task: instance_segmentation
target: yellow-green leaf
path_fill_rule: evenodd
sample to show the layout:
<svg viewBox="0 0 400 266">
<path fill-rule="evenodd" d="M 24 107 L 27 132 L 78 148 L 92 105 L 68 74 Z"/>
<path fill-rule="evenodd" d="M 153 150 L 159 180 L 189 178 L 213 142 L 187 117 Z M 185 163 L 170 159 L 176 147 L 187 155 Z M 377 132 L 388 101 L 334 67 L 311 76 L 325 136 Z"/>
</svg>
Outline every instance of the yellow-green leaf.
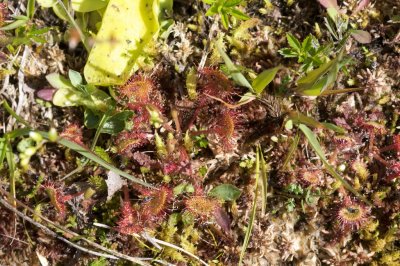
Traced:
<svg viewBox="0 0 400 266">
<path fill-rule="evenodd" d="M 80 12 L 88 12 L 101 9 L 105 7 L 108 3 L 110 1 L 106 0 L 71 0 L 71 5 L 73 10 Z"/>
<path fill-rule="evenodd" d="M 56 4 L 57 0 L 37 0 L 37 3 L 41 6 L 45 8 L 49 8 Z"/>
<path fill-rule="evenodd" d="M 253 88 L 256 93 L 260 94 L 271 81 L 272 83 L 272 81 L 281 67 L 279 66 L 274 68 L 268 69 L 266 70 L 261 73 L 253 80 L 252 85 Z"/>
<path fill-rule="evenodd" d="M 335 81 L 337 72 L 338 64 L 339 60 L 341 56 L 339 56 L 334 59 L 324 64 L 318 68 L 310 72 L 304 77 L 298 80 L 297 83 L 298 87 L 297 88 L 297 92 L 303 95 L 312 96 L 318 96 L 331 84 Z"/>
<path fill-rule="evenodd" d="M 84 71 L 86 81 L 90 84 L 100 85 L 104 86 L 121 84 L 125 83 L 132 73 L 136 60 L 140 56 L 145 45 L 155 36 L 159 29 L 158 17 L 159 9 L 159 0 L 138 0 L 134 1 L 128 0 L 110 0 L 105 12 L 101 26 L 97 35 L 95 43 L 91 51 L 86 65 Z"/>
</svg>

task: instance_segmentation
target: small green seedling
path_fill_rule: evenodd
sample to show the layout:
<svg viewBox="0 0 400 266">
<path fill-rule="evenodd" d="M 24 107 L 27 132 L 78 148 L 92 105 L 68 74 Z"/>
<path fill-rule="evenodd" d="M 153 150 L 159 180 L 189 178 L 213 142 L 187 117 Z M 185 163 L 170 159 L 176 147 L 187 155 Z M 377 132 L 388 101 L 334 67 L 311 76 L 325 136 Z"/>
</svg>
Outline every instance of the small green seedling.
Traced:
<svg viewBox="0 0 400 266">
<path fill-rule="evenodd" d="M 113 101 L 108 94 L 92 85 L 86 84 L 82 84 L 83 80 L 79 72 L 71 70 L 69 72 L 69 80 L 57 73 L 53 73 L 46 76 L 46 78 L 52 87 L 56 88 L 57 90 L 53 97 L 53 104 L 57 106 L 63 107 L 74 106 L 84 106 L 96 112 L 100 111 L 104 113 L 108 110 L 111 105 L 113 105 Z"/>
<path fill-rule="evenodd" d="M 251 18 L 236 8 L 243 0 L 203 0 L 204 3 L 211 5 L 206 14 L 208 16 L 212 16 L 218 14 L 220 15 L 222 23 L 225 29 L 228 29 L 230 24 L 228 16 L 232 16 L 240 20 L 246 20 Z"/>
<path fill-rule="evenodd" d="M 300 70 L 303 72 L 308 72 L 316 67 L 318 67 L 328 60 L 327 56 L 330 52 L 332 48 L 332 45 L 321 46 L 315 36 L 311 35 L 307 37 L 301 42 L 293 35 L 287 32 L 287 40 L 290 47 L 279 50 L 279 53 L 286 58 L 298 58 L 298 63 L 302 63 Z"/>
</svg>

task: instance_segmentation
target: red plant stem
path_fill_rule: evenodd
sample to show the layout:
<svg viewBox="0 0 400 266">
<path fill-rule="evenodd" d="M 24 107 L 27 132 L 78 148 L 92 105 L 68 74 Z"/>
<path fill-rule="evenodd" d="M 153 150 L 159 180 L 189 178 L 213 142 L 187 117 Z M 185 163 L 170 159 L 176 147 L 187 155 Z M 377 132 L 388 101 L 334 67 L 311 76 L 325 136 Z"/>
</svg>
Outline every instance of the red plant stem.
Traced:
<svg viewBox="0 0 400 266">
<path fill-rule="evenodd" d="M 171 115 L 173 119 L 175 124 L 176 130 L 178 136 L 181 136 L 181 127 L 180 122 L 178 116 L 178 109 L 177 111 L 176 107 L 172 106 L 171 109 Z"/>
<path fill-rule="evenodd" d="M 379 154 L 373 153 L 373 158 L 375 159 L 387 167 L 390 165 L 386 160 L 382 158 Z"/>
<path fill-rule="evenodd" d="M 124 201 L 127 201 L 125 202 L 129 201 L 129 189 L 125 184 L 122 189 L 123 191 Z"/>
<path fill-rule="evenodd" d="M 374 143 L 375 133 L 372 128 L 371 130 L 370 128 L 369 133 L 370 133 L 369 140 L 369 152 L 372 152 L 373 150 Z"/>
<path fill-rule="evenodd" d="M 185 128 L 185 132 L 188 128 L 189 130 L 193 124 L 194 124 L 195 120 L 197 117 L 202 108 L 203 108 L 207 105 L 201 105 L 196 108 L 194 113 L 190 120 Z"/>
<path fill-rule="evenodd" d="M 380 152 L 384 152 L 393 150 L 397 150 L 398 144 L 391 144 L 393 145 L 389 145 L 380 149 Z"/>
<path fill-rule="evenodd" d="M 198 130 L 200 131 L 191 132 L 189 133 L 193 136 L 197 136 L 201 135 L 205 134 L 204 135 L 212 133 L 210 130 Z"/>
</svg>

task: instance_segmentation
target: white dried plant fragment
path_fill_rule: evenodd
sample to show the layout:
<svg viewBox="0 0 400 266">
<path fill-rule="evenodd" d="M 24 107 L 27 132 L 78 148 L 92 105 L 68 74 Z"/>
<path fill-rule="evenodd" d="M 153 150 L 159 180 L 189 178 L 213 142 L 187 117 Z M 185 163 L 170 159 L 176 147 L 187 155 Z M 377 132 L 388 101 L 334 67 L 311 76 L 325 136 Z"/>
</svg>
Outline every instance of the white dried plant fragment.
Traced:
<svg viewBox="0 0 400 266">
<path fill-rule="evenodd" d="M 126 180 L 123 179 L 117 174 L 112 171 L 109 171 L 107 174 L 106 185 L 107 183 L 107 193 L 108 193 L 107 197 L 107 201 L 108 201 L 112 198 L 114 194 L 120 190 L 123 186 L 127 184 Z"/>
<path fill-rule="evenodd" d="M 41 266 L 49 266 L 49 262 L 48 262 L 47 258 L 42 255 L 37 251 L 36 252 L 37 256 L 39 260 Z"/>
</svg>

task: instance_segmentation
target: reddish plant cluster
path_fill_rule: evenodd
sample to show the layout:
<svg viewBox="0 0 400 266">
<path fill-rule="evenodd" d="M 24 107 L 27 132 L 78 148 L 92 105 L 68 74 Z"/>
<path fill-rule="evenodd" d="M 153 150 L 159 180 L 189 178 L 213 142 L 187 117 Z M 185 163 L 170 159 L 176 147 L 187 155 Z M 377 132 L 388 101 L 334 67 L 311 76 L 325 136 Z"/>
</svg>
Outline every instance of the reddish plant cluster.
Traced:
<svg viewBox="0 0 400 266">
<path fill-rule="evenodd" d="M 199 97 L 195 105 L 197 106 L 193 116 L 192 121 L 189 125 L 189 128 L 196 119 L 202 117 L 202 112 L 205 111 L 203 115 L 208 121 L 203 122 L 209 129 L 192 133 L 195 135 L 206 134 L 215 134 L 224 151 L 231 151 L 234 147 L 238 121 L 238 113 L 220 102 L 232 104 L 233 102 L 234 88 L 232 82 L 227 77 L 227 76 L 220 71 L 212 68 L 204 68 L 199 70 L 199 80 L 198 85 L 200 94 L 206 97 Z M 210 109 L 215 109 L 215 115 L 210 119 L 209 115 L 210 113 Z"/>
<path fill-rule="evenodd" d="M 202 220 L 206 220 L 215 215 L 217 210 L 221 207 L 221 203 L 220 201 L 216 199 L 210 198 L 204 196 L 198 195 L 199 196 L 195 196 L 188 198 L 185 202 L 186 210 L 196 217 L 201 219 Z"/>
<path fill-rule="evenodd" d="M 130 78 L 127 83 L 118 88 L 119 97 L 119 101 L 127 106 L 131 110 L 135 112 L 132 121 L 133 127 L 130 132 L 122 132 L 116 139 L 118 151 L 126 156 L 131 156 L 133 150 L 141 147 L 148 143 L 148 139 L 151 128 L 151 119 L 154 119 L 154 115 L 158 117 L 159 122 L 162 122 L 163 99 L 160 92 L 152 79 L 138 74 Z"/>
<path fill-rule="evenodd" d="M 369 137 L 369 144 L 368 148 L 370 157 L 372 157 L 378 162 L 386 167 L 386 180 L 391 181 L 396 178 L 400 177 L 400 172 L 399 168 L 400 162 L 397 160 L 388 160 L 381 154 L 383 153 L 393 151 L 396 155 L 400 155 L 400 135 L 394 135 L 393 137 L 392 144 L 389 145 L 382 148 L 377 147 L 376 141 L 377 137 L 384 137 L 387 131 L 384 125 L 374 121 L 381 121 L 383 114 L 380 112 L 376 112 L 369 115 L 371 121 L 366 121 L 365 117 L 359 114 L 348 118 L 353 121 L 354 125 L 360 129 L 361 129 L 361 134 L 360 138 L 365 137 Z"/>
<path fill-rule="evenodd" d="M 8 10 L 7 3 L 0 3 L 0 27 L 4 25 L 4 23 L 7 18 L 8 14 Z"/>
<path fill-rule="evenodd" d="M 164 218 L 166 214 L 166 210 L 173 196 L 171 189 L 165 186 L 155 190 L 144 189 L 140 187 L 135 187 L 142 195 L 143 200 L 141 206 L 133 209 L 131 204 L 129 200 L 127 189 L 124 190 L 125 197 L 121 211 L 121 219 L 116 223 L 118 224 L 117 229 L 120 232 L 124 234 L 130 234 L 137 233 L 141 232 L 144 228 L 152 228 L 156 226 L 160 220 Z"/>
<path fill-rule="evenodd" d="M 117 137 L 116 142 L 119 152 L 132 158 L 141 166 L 147 167 L 151 170 L 161 170 L 163 175 L 172 175 L 183 174 L 191 178 L 196 189 L 195 195 L 184 200 L 185 209 L 194 216 L 204 221 L 212 218 L 226 230 L 229 230 L 229 218 L 224 211 L 219 200 L 205 196 L 203 192 L 201 183 L 192 170 L 190 154 L 192 151 L 187 147 L 178 125 L 180 121 L 176 122 L 177 130 L 170 130 L 163 125 L 168 134 L 158 135 L 158 129 L 155 134 L 149 135 L 153 130 L 150 124 L 152 113 L 155 109 L 160 115 L 163 108 L 161 97 L 153 82 L 148 78 L 137 75 L 119 88 L 120 101 L 124 101 L 130 109 L 135 112 L 133 128 L 131 132 L 124 132 Z M 191 132 L 192 135 L 209 134 L 216 137 L 216 141 L 226 150 L 232 150 L 236 143 L 238 119 L 238 113 L 225 105 L 220 101 L 232 103 L 234 88 L 229 79 L 220 71 L 210 68 L 199 69 L 198 91 L 200 95 L 194 104 L 194 115 L 190 124 L 196 122 L 205 126 L 206 130 Z M 133 207 L 129 201 L 128 193 L 125 193 L 125 199 L 121 211 L 121 218 L 116 228 L 122 233 L 131 234 L 140 232 L 145 228 L 154 228 L 165 215 L 167 207 L 173 197 L 172 192 L 168 187 L 162 187 L 157 190 L 151 190 L 135 187 L 141 194 L 142 202 L 140 206 Z M 157 158 L 138 150 L 149 142 L 149 136 L 153 136 Z M 209 111 L 215 114 L 212 118 L 208 115 Z"/>
<path fill-rule="evenodd" d="M 347 195 L 337 209 L 336 213 L 336 217 L 340 223 L 341 229 L 345 232 L 359 229 L 368 219 L 369 214 L 370 210 L 362 204 L 357 202 L 353 199 L 348 196 Z"/>
<path fill-rule="evenodd" d="M 132 150 L 135 149 L 142 147 L 148 143 L 149 143 L 148 138 L 149 134 L 142 132 L 123 132 L 117 136 L 116 142 L 117 148 L 120 153 L 127 156 L 131 156 L 132 154 Z"/>
<path fill-rule="evenodd" d="M 150 106 L 161 114 L 163 107 L 163 102 L 162 97 L 160 93 L 152 79 L 143 76 L 138 74 L 130 78 L 126 84 L 118 88 L 119 95 L 120 97 L 120 101 L 126 101 L 128 108 L 135 112 L 135 115 L 133 119 L 133 126 L 137 129 L 141 127 L 148 128 L 148 124 L 150 117 L 148 107 Z"/>
<path fill-rule="evenodd" d="M 44 188 L 48 195 L 50 199 L 51 203 L 56 209 L 60 218 L 64 218 L 66 214 L 66 207 L 65 203 L 78 196 L 82 194 L 83 193 L 81 193 L 66 195 L 64 193 L 60 187 L 57 188 L 54 183 L 49 182 L 42 185 L 43 189 Z"/>
<path fill-rule="evenodd" d="M 207 95 L 218 98 L 226 102 L 232 102 L 232 96 L 234 92 L 234 88 L 231 81 L 221 71 L 211 68 L 203 68 L 199 70 L 199 83 L 198 83 L 200 94 Z M 198 105 L 204 105 L 210 103 L 211 99 L 207 99 L 207 97 L 200 97 Z"/>
<path fill-rule="evenodd" d="M 83 141 L 83 137 L 82 130 L 77 124 L 69 124 L 60 135 L 60 137 L 64 138 L 71 141 L 83 146 L 84 145 Z"/>
</svg>

